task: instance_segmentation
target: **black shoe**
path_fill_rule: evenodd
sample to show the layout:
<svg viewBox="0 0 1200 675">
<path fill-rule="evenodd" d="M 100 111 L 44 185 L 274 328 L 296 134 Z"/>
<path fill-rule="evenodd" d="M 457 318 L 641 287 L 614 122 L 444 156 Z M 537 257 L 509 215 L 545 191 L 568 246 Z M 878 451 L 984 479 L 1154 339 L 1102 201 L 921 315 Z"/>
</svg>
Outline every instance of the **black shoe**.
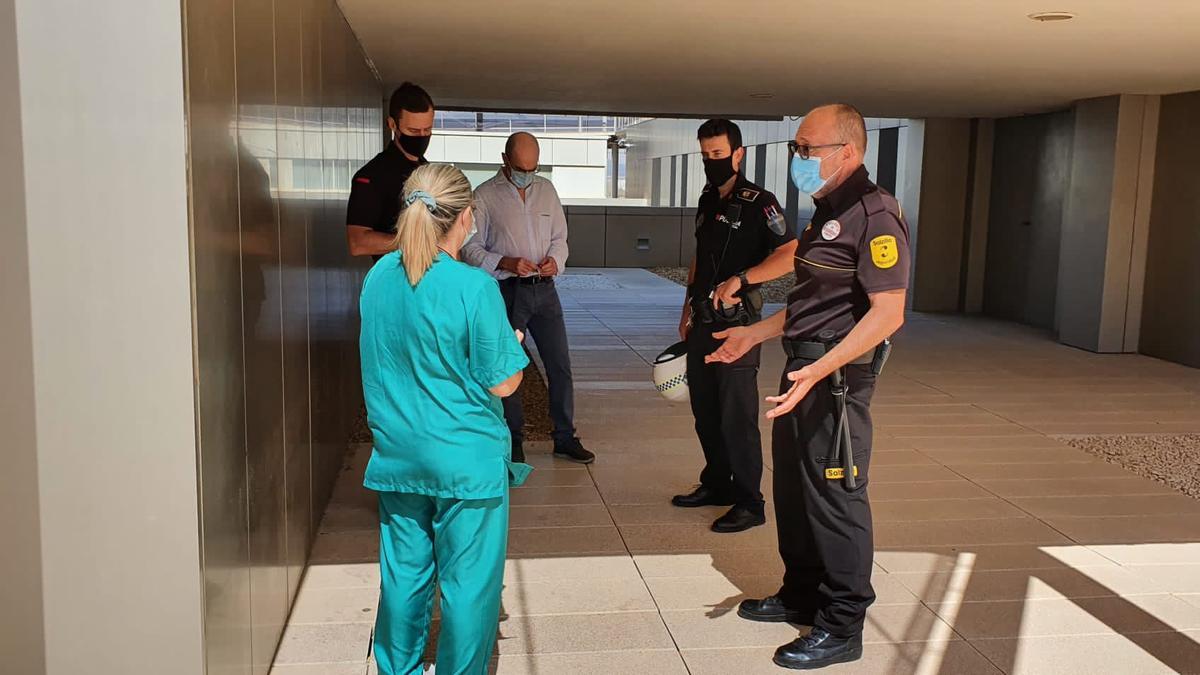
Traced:
<svg viewBox="0 0 1200 675">
<path fill-rule="evenodd" d="M 762 599 L 748 599 L 741 602 L 738 608 L 738 616 L 752 621 L 778 623 L 784 622 L 811 625 L 814 618 L 814 613 L 787 608 L 778 596 L 770 596 Z"/>
<path fill-rule="evenodd" d="M 595 455 L 584 448 L 581 442 L 578 438 L 574 438 L 564 443 L 556 443 L 553 454 L 555 457 L 582 464 L 591 464 L 595 459 Z"/>
<path fill-rule="evenodd" d="M 735 506 L 714 522 L 711 527 L 712 531 L 719 533 L 732 533 L 741 532 L 765 524 L 765 517 L 762 510 L 744 506 Z"/>
<path fill-rule="evenodd" d="M 525 463 L 526 460 L 522 441 L 513 441 L 511 449 L 511 461 L 517 463 Z"/>
<path fill-rule="evenodd" d="M 692 508 L 712 505 L 729 506 L 734 505 L 734 500 L 724 494 L 706 486 L 701 485 L 692 492 L 688 494 L 674 496 L 671 501 L 674 506 L 686 508 Z"/>
<path fill-rule="evenodd" d="M 833 636 L 823 629 L 814 627 L 809 634 L 801 637 L 777 649 L 773 659 L 775 664 L 784 668 L 804 670 L 817 669 L 835 664 L 856 661 L 862 657 L 863 650 L 861 633 L 850 638 L 841 638 Z"/>
</svg>

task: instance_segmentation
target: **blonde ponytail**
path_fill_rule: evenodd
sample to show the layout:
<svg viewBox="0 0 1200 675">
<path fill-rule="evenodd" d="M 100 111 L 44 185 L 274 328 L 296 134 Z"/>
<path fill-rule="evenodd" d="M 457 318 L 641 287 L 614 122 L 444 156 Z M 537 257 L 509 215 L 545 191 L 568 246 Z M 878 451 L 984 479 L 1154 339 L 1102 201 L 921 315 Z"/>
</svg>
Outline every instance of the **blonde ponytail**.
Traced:
<svg viewBox="0 0 1200 675">
<path fill-rule="evenodd" d="M 403 207 L 398 219 L 395 246 L 399 250 L 410 284 L 416 286 L 433 264 L 438 251 L 438 243 L 449 231 L 460 214 L 471 205 L 472 195 L 469 181 L 456 167 L 442 164 L 428 164 L 417 168 L 405 183 L 402 198 Z"/>
</svg>

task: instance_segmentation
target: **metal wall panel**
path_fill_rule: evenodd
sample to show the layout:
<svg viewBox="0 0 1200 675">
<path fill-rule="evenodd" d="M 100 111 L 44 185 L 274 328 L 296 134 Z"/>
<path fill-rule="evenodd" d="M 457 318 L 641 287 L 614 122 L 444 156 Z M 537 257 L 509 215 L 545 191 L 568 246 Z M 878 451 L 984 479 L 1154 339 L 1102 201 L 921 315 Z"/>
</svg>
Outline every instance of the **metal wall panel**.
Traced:
<svg viewBox="0 0 1200 675">
<path fill-rule="evenodd" d="M 209 674 L 267 674 L 321 515 L 344 455 L 352 422 L 362 402 L 357 353 L 357 293 L 369 262 L 348 257 L 343 224 L 350 174 L 379 149 L 382 91 L 333 0 L 186 0 L 186 23 L 192 249 L 194 276 L 197 385 L 207 665 Z"/>
</svg>

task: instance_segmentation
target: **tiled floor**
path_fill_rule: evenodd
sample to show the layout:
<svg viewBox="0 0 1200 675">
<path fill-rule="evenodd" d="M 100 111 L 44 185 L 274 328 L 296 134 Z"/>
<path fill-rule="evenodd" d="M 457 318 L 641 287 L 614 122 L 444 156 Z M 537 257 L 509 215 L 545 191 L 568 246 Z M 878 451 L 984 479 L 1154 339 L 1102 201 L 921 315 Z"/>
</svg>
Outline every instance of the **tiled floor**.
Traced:
<svg viewBox="0 0 1200 675">
<path fill-rule="evenodd" d="M 1049 435 L 1200 431 L 1200 371 L 1137 356 L 1096 355 L 1057 345 L 1038 332 L 1005 323 L 940 316 L 912 316 L 875 397 L 876 442 L 871 490 L 876 522 L 876 604 L 868 614 L 865 660 L 829 673 L 1200 673 L 1200 503 L 1067 446 Z M 496 661 L 500 674 L 742 674 L 782 672 L 770 663 L 772 649 L 798 633 L 790 626 L 747 623 L 730 611 L 741 598 L 774 591 L 781 572 L 772 525 L 737 535 L 715 535 L 706 526 L 720 511 L 670 508 L 668 497 L 693 485 L 701 464 L 688 408 L 660 400 L 648 384 L 648 361 L 674 339 L 681 290 L 645 272 L 608 270 L 603 280 L 585 276 L 565 279 L 562 294 L 571 334 L 580 433 L 600 458 L 590 469 L 553 461 L 546 447 L 531 448 L 538 471 L 513 496 L 510 553 Z M 275 667 L 276 675 L 366 673 L 377 583 L 374 497 L 358 486 L 368 447 L 355 450 L 330 507 Z M 784 360 L 777 346 L 766 347 L 760 383 L 764 395 L 772 392 Z"/>
</svg>

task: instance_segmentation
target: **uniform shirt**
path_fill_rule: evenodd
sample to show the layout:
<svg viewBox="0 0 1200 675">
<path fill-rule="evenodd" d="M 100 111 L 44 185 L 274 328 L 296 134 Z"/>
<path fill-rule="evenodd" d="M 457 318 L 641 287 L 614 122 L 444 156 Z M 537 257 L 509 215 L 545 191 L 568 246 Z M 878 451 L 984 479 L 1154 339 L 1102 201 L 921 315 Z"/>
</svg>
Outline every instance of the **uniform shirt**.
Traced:
<svg viewBox="0 0 1200 675">
<path fill-rule="evenodd" d="M 537 175 L 526 190 L 524 200 L 502 171 L 481 185 L 475 191 L 475 215 L 478 232 L 463 246 L 462 255 L 464 260 L 502 279 L 514 276 L 509 271 L 496 269 L 502 257 L 523 258 L 538 266 L 546 257 L 555 258 L 560 273 L 564 271 L 568 255 L 566 218 L 556 190 L 550 181 Z"/>
<path fill-rule="evenodd" d="M 368 227 L 378 232 L 389 234 L 394 233 L 397 219 L 401 209 L 401 196 L 404 184 L 415 169 L 427 161 L 423 158 L 413 163 L 393 142 L 357 171 L 352 180 L 346 220 L 347 225 Z"/>
<path fill-rule="evenodd" d="M 411 493 L 455 499 L 485 499 L 503 496 L 508 487 L 511 439 L 499 398 L 487 391 L 525 368 L 529 362 L 511 327 L 497 282 L 481 271 L 441 253 L 415 288 L 410 285 L 398 251 L 384 256 L 366 276 L 360 302 L 362 322 L 360 340 L 364 397 L 375 444 L 363 484 L 372 490 Z"/>
<path fill-rule="evenodd" d="M 721 198 L 718 188 L 706 186 L 699 199 L 696 220 L 696 273 L 688 293 L 692 298 L 707 297 L 716 286 L 733 276 L 759 264 L 777 248 L 795 239 L 795 233 L 788 226 L 775 196 L 747 180 L 739 174 L 728 199 Z"/>
<path fill-rule="evenodd" d="M 896 199 L 869 179 L 866 169 L 860 166 L 845 182 L 823 198 L 815 200 L 816 208 L 812 220 L 800 235 L 795 260 L 796 287 L 789 293 L 784 335 L 792 339 L 816 340 L 824 330 L 833 330 L 835 339 L 843 339 L 870 308 L 869 293 L 908 288 L 910 262 L 908 228 Z"/>
</svg>

